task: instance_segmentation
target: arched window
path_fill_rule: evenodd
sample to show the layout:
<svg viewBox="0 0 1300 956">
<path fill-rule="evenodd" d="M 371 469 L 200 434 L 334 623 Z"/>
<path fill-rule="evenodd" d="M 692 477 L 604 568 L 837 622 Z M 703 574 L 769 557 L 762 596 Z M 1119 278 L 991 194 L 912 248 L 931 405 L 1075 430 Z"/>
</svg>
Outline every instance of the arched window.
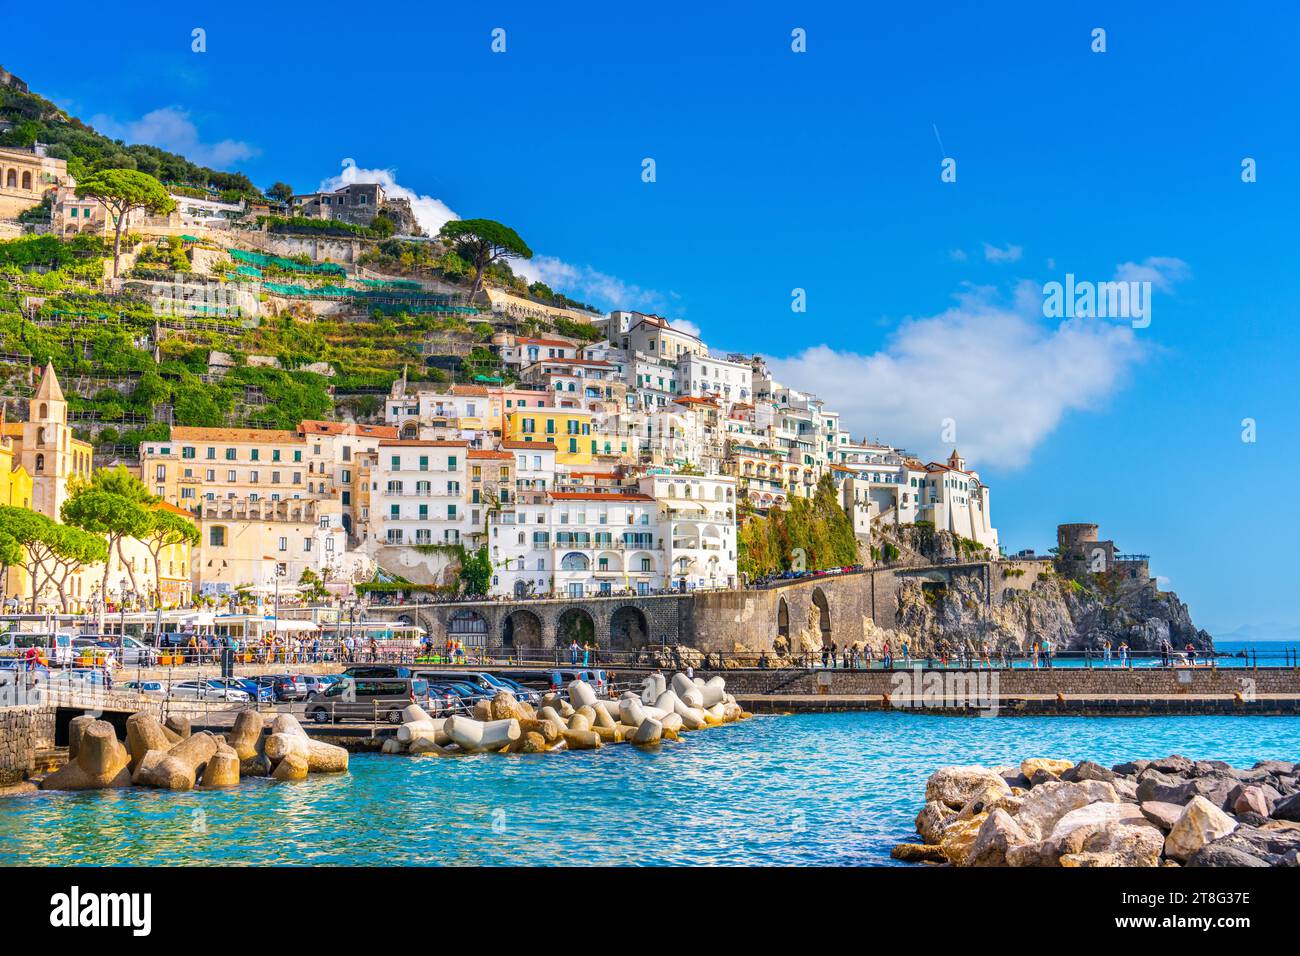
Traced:
<svg viewBox="0 0 1300 956">
<path fill-rule="evenodd" d="M 22 173 L 22 184 L 21 188 L 26 191 L 32 191 L 32 175 L 30 171 Z"/>
<path fill-rule="evenodd" d="M 6 182 L 6 188 L 17 188 L 17 175 L 16 170 L 11 169 L 7 171 Z"/>
<path fill-rule="evenodd" d="M 44 454 L 37 454 L 35 458 L 35 471 L 39 472 L 43 472 L 44 468 Z"/>
</svg>

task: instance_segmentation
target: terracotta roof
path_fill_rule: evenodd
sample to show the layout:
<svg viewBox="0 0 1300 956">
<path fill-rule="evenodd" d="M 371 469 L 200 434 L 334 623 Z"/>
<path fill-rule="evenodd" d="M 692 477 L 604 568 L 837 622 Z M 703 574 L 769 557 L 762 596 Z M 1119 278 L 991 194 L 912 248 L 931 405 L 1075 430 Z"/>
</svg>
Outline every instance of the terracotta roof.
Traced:
<svg viewBox="0 0 1300 956">
<path fill-rule="evenodd" d="M 711 398 L 692 396 L 684 396 L 675 400 L 675 403 L 686 405 L 706 405 L 714 407 L 718 407 L 718 402 Z"/>
<path fill-rule="evenodd" d="M 404 447 L 453 447 L 468 448 L 468 440 L 431 440 L 409 439 L 386 439 L 379 442 L 381 447 L 399 446 Z"/>
<path fill-rule="evenodd" d="M 501 448 L 510 448 L 531 450 L 554 451 L 558 450 L 556 445 L 551 442 L 530 442 L 519 440 L 505 440 L 501 442 Z"/>
<path fill-rule="evenodd" d="M 161 501 L 152 506 L 156 510 L 160 510 L 182 515 L 192 519 L 193 515 L 190 511 L 176 506 L 165 501 Z"/>
<path fill-rule="evenodd" d="M 484 386 L 464 384 L 456 384 L 451 387 L 450 394 L 461 396 L 487 397 L 489 393 L 488 389 Z"/>
<path fill-rule="evenodd" d="M 533 338 L 517 337 L 516 342 L 522 344 L 528 344 L 577 348 L 577 342 L 559 339 L 543 338 Z"/>
<path fill-rule="evenodd" d="M 334 435 L 344 434 L 386 438 L 396 438 L 399 433 L 396 426 L 336 422 L 312 420 L 304 420 L 299 427 L 299 431 L 304 433 Z"/>
<path fill-rule="evenodd" d="M 173 426 L 171 430 L 171 441 L 251 442 L 256 443 L 304 442 L 305 438 L 298 431 L 262 429 L 245 429 L 241 428 Z"/>
<path fill-rule="evenodd" d="M 587 500 L 620 501 L 653 502 L 654 498 L 650 496 L 641 494 L 622 494 L 610 492 L 565 492 L 551 491 L 550 498 L 557 500 Z"/>
<path fill-rule="evenodd" d="M 513 460 L 514 456 L 509 452 L 501 450 L 481 449 L 471 449 L 468 454 L 469 459 L 490 459 Z"/>
</svg>

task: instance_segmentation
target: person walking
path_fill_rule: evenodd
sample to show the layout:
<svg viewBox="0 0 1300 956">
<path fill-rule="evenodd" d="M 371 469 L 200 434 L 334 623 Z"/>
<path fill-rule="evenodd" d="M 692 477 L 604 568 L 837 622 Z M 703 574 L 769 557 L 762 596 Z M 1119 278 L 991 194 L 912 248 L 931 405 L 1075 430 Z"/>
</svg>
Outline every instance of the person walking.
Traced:
<svg viewBox="0 0 1300 956">
<path fill-rule="evenodd" d="M 1053 667 L 1052 658 L 1052 652 L 1053 646 L 1049 638 L 1044 637 L 1042 641 L 1042 647 L 1045 665 L 1049 669 Z"/>
<path fill-rule="evenodd" d="M 1034 639 L 1031 645 L 1032 661 L 1032 667 L 1036 669 L 1039 667 L 1040 647 L 1040 643 L 1038 639 Z"/>
<path fill-rule="evenodd" d="M 578 654 L 579 650 L 577 641 L 573 638 L 570 648 L 571 664 L 576 666 L 578 662 Z"/>
<path fill-rule="evenodd" d="M 1129 659 L 1129 646 L 1125 640 L 1119 645 L 1120 665 L 1122 667 L 1127 667 Z"/>
<path fill-rule="evenodd" d="M 905 668 L 910 665 L 910 641 L 908 638 L 904 638 L 902 645 L 902 655 Z M 892 655 L 890 665 L 892 668 Z"/>
<path fill-rule="evenodd" d="M 882 667 L 886 669 L 892 669 L 892 652 L 890 642 L 886 639 L 883 644 L 882 649 Z"/>
<path fill-rule="evenodd" d="M 1161 662 L 1163 667 L 1169 667 L 1171 658 L 1171 647 L 1170 642 L 1166 639 L 1162 638 L 1160 642 Z"/>
<path fill-rule="evenodd" d="M 1103 651 L 1103 662 L 1104 666 L 1109 666 L 1111 662 L 1112 652 L 1112 645 L 1110 639 L 1108 638 L 1103 641 L 1102 649 Z"/>
<path fill-rule="evenodd" d="M 830 659 L 832 670 L 838 666 L 838 646 L 833 640 L 830 646 Z"/>
</svg>

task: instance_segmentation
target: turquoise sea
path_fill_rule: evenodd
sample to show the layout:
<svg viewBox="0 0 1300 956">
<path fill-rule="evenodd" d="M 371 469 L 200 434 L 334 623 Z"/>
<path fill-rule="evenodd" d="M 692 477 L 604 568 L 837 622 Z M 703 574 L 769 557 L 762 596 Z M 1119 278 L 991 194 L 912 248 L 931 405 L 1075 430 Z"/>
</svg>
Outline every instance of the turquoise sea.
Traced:
<svg viewBox="0 0 1300 956">
<path fill-rule="evenodd" d="M 0 865 L 82 864 L 503 865 L 583 864 L 832 865 L 888 864 L 891 845 L 910 836 L 927 777 L 936 766 L 958 763 L 1005 764 L 1033 755 L 1095 760 L 1103 764 L 1173 753 L 1249 766 L 1259 759 L 1300 760 L 1296 720 L 1265 717 L 1085 718 L 963 718 L 892 713 L 843 713 L 764 717 L 694 734 L 652 753 L 624 745 L 568 754 L 435 758 L 353 755 L 351 774 L 283 784 L 251 779 L 232 791 L 177 793 L 135 790 L 87 793 L 42 793 L 0 800 Z"/>
</svg>

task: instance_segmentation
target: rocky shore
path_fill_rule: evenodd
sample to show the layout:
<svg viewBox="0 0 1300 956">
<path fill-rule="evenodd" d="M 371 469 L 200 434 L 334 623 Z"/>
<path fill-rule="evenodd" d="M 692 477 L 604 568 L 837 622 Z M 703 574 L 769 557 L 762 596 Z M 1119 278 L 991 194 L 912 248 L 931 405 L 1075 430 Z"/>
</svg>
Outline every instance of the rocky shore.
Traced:
<svg viewBox="0 0 1300 956">
<path fill-rule="evenodd" d="M 900 844 L 891 851 L 895 859 L 960 866 L 1065 867 L 1144 867 L 1167 866 L 1216 867 L 1300 866 L 1300 764 L 1265 760 L 1248 769 L 1234 768 L 1221 761 L 1195 761 L 1175 755 L 1157 760 L 1136 760 L 1109 768 L 1093 763 L 1029 757 L 1017 767 L 950 766 L 937 769 L 927 782 L 924 805 L 915 822 L 922 842 Z"/>
</svg>

